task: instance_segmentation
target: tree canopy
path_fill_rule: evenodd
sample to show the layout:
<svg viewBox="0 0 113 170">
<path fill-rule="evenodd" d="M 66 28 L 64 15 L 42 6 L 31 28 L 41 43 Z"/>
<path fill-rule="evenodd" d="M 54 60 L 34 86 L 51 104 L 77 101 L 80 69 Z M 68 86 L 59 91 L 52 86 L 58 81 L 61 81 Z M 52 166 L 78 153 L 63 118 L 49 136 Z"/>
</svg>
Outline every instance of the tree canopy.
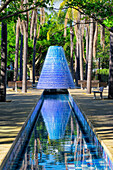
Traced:
<svg viewBox="0 0 113 170">
<path fill-rule="evenodd" d="M 8 20 L 14 20 L 16 21 L 18 17 L 18 16 L 22 19 L 26 19 L 26 17 L 25 12 L 29 11 L 33 9 L 34 9 L 39 6 L 39 7 L 43 7 L 47 8 L 47 4 L 49 3 L 49 0 L 37 0 L 35 3 L 34 0 L 29 0 L 28 3 L 24 3 L 24 0 L 6 0 L 8 1 L 2 0 L 2 2 L 0 10 L 0 21 L 6 21 L 6 18 L 8 23 Z"/>
<path fill-rule="evenodd" d="M 67 3 L 67 7 L 75 8 L 75 9 L 79 11 L 83 14 L 84 14 L 87 19 L 87 15 L 88 16 L 92 18 L 107 29 L 112 32 L 113 32 L 111 28 L 112 26 L 113 28 L 113 1 L 109 0 L 110 1 L 106 0 L 76 0 L 72 1 L 74 0 L 69 0 Z"/>
</svg>

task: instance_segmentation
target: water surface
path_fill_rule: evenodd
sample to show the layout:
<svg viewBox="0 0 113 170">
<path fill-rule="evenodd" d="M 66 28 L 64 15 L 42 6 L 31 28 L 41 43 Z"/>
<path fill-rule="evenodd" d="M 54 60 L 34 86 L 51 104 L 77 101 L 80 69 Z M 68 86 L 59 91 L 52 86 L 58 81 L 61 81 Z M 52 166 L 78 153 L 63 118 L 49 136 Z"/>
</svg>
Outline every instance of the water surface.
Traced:
<svg viewBox="0 0 113 170">
<path fill-rule="evenodd" d="M 69 170 L 73 169 L 86 170 L 90 169 L 93 170 L 100 170 L 109 169 L 108 165 L 102 157 L 102 151 L 98 151 L 98 148 L 95 147 L 94 141 L 90 141 L 90 137 L 88 136 L 87 132 L 84 131 L 84 127 L 81 126 L 75 114 L 72 110 L 70 104 L 68 100 L 68 95 L 61 95 L 46 95 L 40 112 L 28 143 L 24 150 L 23 154 L 19 158 L 15 165 L 15 169 L 24 169 L 31 170 L 29 169 L 46 170 L 50 169 L 53 170 Z"/>
</svg>

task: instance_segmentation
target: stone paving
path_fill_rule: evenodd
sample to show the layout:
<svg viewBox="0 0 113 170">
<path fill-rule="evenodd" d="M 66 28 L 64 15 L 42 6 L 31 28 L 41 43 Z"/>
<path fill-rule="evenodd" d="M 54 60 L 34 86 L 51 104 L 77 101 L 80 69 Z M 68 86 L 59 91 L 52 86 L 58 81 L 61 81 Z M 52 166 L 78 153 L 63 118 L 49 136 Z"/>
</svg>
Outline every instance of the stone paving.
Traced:
<svg viewBox="0 0 113 170">
<path fill-rule="evenodd" d="M 42 94 L 42 90 L 30 89 L 29 89 L 27 93 L 16 92 L 8 90 L 7 95 L 7 102 L 0 102 L 0 165 L 11 146 L 21 128 L 25 121 L 28 115 L 35 106 L 41 94 Z M 99 96 L 97 93 L 97 98 L 95 101 L 93 98 L 93 94 L 88 94 L 87 95 L 86 90 L 76 89 L 71 89 L 73 90 L 69 90 L 70 94 L 71 94 L 81 110 L 85 116 L 87 120 L 95 132 L 102 145 L 112 160 L 113 162 L 113 100 L 111 100 L 107 99 L 107 93 L 108 93 L 107 89 L 104 89 L 103 95 L 103 99 L 101 100 L 100 101 Z"/>
</svg>

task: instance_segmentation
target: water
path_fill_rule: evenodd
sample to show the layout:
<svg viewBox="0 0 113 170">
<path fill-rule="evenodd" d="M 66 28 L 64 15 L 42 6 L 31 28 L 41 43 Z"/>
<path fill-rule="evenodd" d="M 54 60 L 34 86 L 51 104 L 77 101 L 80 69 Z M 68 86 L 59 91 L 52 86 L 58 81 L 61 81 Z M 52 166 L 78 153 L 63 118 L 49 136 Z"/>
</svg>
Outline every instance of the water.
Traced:
<svg viewBox="0 0 113 170">
<path fill-rule="evenodd" d="M 90 141 L 90 139 L 87 133 L 80 124 L 74 113 L 71 108 L 70 104 L 68 100 L 68 95 L 46 95 L 40 112 L 30 137 L 26 146 L 22 154 L 14 164 L 13 169 L 30 170 L 30 169 L 45 170 L 51 169 L 52 170 L 69 170 L 74 169 L 84 170 L 88 169 L 93 170 L 109 170 L 109 166 L 102 157 L 102 151 L 98 151 L 98 150 L 95 146 L 94 141 Z"/>
</svg>

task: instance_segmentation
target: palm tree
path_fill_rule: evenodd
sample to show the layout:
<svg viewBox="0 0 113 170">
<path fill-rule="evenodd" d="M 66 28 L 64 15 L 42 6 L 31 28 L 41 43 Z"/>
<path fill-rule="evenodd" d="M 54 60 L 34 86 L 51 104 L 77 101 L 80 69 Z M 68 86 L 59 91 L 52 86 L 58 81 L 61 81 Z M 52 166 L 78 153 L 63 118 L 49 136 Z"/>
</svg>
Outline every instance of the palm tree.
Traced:
<svg viewBox="0 0 113 170">
<path fill-rule="evenodd" d="M 18 59 L 19 45 L 19 40 L 20 26 L 20 20 L 18 17 L 16 28 L 16 39 L 15 52 L 15 58 L 14 71 L 14 81 L 16 82 L 17 81 L 18 71 Z M 16 86 L 16 83 L 15 84 Z"/>
<path fill-rule="evenodd" d="M 6 77 L 7 73 L 6 75 L 7 71 L 7 24 L 2 22 L 2 28 L 1 43 L 1 79 L 0 94 L 0 100 L 1 102 L 5 102 L 6 100 Z"/>
<path fill-rule="evenodd" d="M 35 12 L 35 17 L 34 30 L 34 41 L 33 54 L 33 84 L 35 84 L 35 59 L 36 51 L 36 47 L 37 33 L 37 9 Z"/>
<path fill-rule="evenodd" d="M 23 26 L 24 38 L 24 42 L 23 57 L 23 76 L 22 87 L 22 91 L 23 93 L 27 92 L 27 56 L 28 42 L 28 12 L 26 13 L 27 19 L 27 21 L 23 20 Z M 28 3 L 27 2 L 27 0 L 24 0 L 24 4 Z"/>
<path fill-rule="evenodd" d="M 31 20 L 30 31 L 30 39 L 32 39 L 33 30 L 35 17 L 35 10 L 32 10 Z"/>
<path fill-rule="evenodd" d="M 35 63 L 36 49 L 36 43 L 39 36 L 40 29 L 40 25 L 43 25 L 45 22 L 45 14 L 44 7 L 41 7 L 40 10 L 40 23 L 38 31 L 38 36 L 37 33 L 37 7 L 36 9 L 32 11 L 31 21 L 30 34 L 30 39 L 32 39 L 32 35 L 34 31 L 34 38 L 33 53 L 33 64 L 32 66 L 33 70 L 32 68 L 33 74 L 32 73 L 33 77 L 33 84 L 35 84 Z M 33 1 L 36 2 L 36 1 L 37 0 Z"/>
<path fill-rule="evenodd" d="M 70 59 L 71 57 L 70 65 L 72 76 L 74 79 L 74 75 L 73 64 L 73 49 L 74 45 L 73 42 L 74 34 L 72 24 L 70 24 Z"/>
<path fill-rule="evenodd" d="M 83 40 L 84 32 L 84 23 L 83 25 L 84 20 L 82 23 L 81 18 L 82 17 L 80 13 L 81 12 L 77 12 L 79 11 L 74 9 L 68 8 L 66 13 L 64 25 L 65 29 L 64 27 L 64 36 L 66 36 L 66 27 L 69 19 L 70 27 L 70 31 L 71 29 L 72 31 L 71 27 L 73 20 L 75 24 L 77 22 L 81 23 L 76 25 L 74 27 L 76 38 L 76 45 L 77 49 L 76 47 L 75 62 L 75 72 L 76 84 L 78 84 L 77 80 L 79 77 L 79 66 L 78 61 L 79 59 L 80 67 L 80 80 L 83 80 L 83 58 L 86 63 L 86 60 L 84 56 L 84 44 Z M 73 51 L 73 47 L 72 36 L 70 36 L 70 52 L 71 50 L 70 57 L 71 59 L 70 64 L 72 75 L 73 73 L 73 55 L 72 57 Z M 64 0 L 61 4 L 61 8 L 60 6 L 61 10 L 65 5 L 68 0 Z M 69 32 L 71 33 L 73 31 Z"/>
<path fill-rule="evenodd" d="M 80 57 L 79 55 L 80 61 L 80 80 L 83 80 L 83 50 L 82 46 L 83 48 L 82 43 L 82 24 L 79 24 L 78 35 L 79 49 L 79 53 Z M 79 12 L 79 22 L 81 18 L 81 15 Z"/>
<path fill-rule="evenodd" d="M 83 62 L 84 46 L 83 42 L 84 30 L 84 26 L 83 22 L 85 21 L 81 21 L 81 17 L 82 17 L 80 13 L 81 12 L 75 11 L 74 12 L 74 18 L 73 16 L 74 20 L 75 21 L 73 22 L 78 24 L 74 26 L 75 30 L 76 40 L 76 51 L 75 66 L 75 76 L 77 80 L 78 79 L 83 80 Z M 76 84 L 78 84 L 78 81 L 76 80 Z M 79 69 L 80 71 L 80 76 L 79 73 Z M 79 67 L 80 64 L 80 69 Z M 85 61 L 85 58 L 84 59 Z"/>
<path fill-rule="evenodd" d="M 94 32 L 94 36 L 93 49 L 93 58 L 96 59 L 96 48 L 97 44 L 98 30 L 98 26 L 97 21 L 94 25 L 95 29 Z"/>
<path fill-rule="evenodd" d="M 79 66 L 79 33 L 78 35 L 79 24 L 75 24 L 74 26 L 74 30 L 76 38 L 76 42 L 75 55 L 75 71 L 74 69 L 75 73 L 75 78 L 76 84 L 78 87 L 78 81 L 80 78 L 80 76 L 79 69 L 80 71 Z M 73 17 L 74 23 L 79 22 L 79 15 L 77 10 L 74 10 L 73 13 Z"/>
<path fill-rule="evenodd" d="M 91 93 L 91 78 L 92 68 L 92 64 L 93 50 L 93 20 L 91 17 L 90 22 L 91 20 L 90 27 L 90 32 L 89 36 L 90 34 L 89 41 L 89 51 L 88 64 L 88 68 L 87 81 L 87 92 L 90 93 Z"/>
<path fill-rule="evenodd" d="M 75 10 L 70 8 L 68 8 L 66 12 L 64 24 L 64 36 L 65 38 L 67 33 L 66 32 L 67 23 L 69 23 L 70 27 L 70 66 L 72 77 L 74 78 L 73 62 L 73 49 L 74 45 L 73 42 L 74 34 L 73 30 L 72 23 L 74 19 L 74 14 Z M 60 14 L 61 10 L 65 5 L 68 0 L 65 0 L 61 3 L 59 12 L 58 16 Z"/>
<path fill-rule="evenodd" d="M 23 49 L 23 25 L 21 21 L 20 25 L 21 37 L 20 53 L 20 81 L 22 81 L 22 63 Z"/>
<path fill-rule="evenodd" d="M 111 31 L 110 33 L 110 55 L 109 68 L 109 85 L 108 98 L 113 99 L 113 34 Z M 113 30 L 113 26 L 111 29 Z"/>
<path fill-rule="evenodd" d="M 75 53 L 75 76 L 76 86 L 78 86 L 78 80 L 80 79 L 79 68 L 79 48 L 78 39 L 77 39 Z M 77 38 L 77 37 L 76 36 L 76 38 Z"/>
<path fill-rule="evenodd" d="M 88 62 L 89 48 L 89 25 L 87 23 L 86 28 L 86 72 L 85 77 L 87 81 L 87 74 L 88 66 Z"/>
<path fill-rule="evenodd" d="M 22 92 L 25 92 L 23 93 L 27 92 L 27 55 L 28 41 L 28 23 L 25 21 L 23 21 L 23 25 L 24 35 L 24 42 L 23 57 L 23 79 L 22 88 Z"/>
<path fill-rule="evenodd" d="M 105 29 L 101 24 L 100 26 L 100 43 L 103 48 L 104 51 L 105 41 Z"/>
</svg>

